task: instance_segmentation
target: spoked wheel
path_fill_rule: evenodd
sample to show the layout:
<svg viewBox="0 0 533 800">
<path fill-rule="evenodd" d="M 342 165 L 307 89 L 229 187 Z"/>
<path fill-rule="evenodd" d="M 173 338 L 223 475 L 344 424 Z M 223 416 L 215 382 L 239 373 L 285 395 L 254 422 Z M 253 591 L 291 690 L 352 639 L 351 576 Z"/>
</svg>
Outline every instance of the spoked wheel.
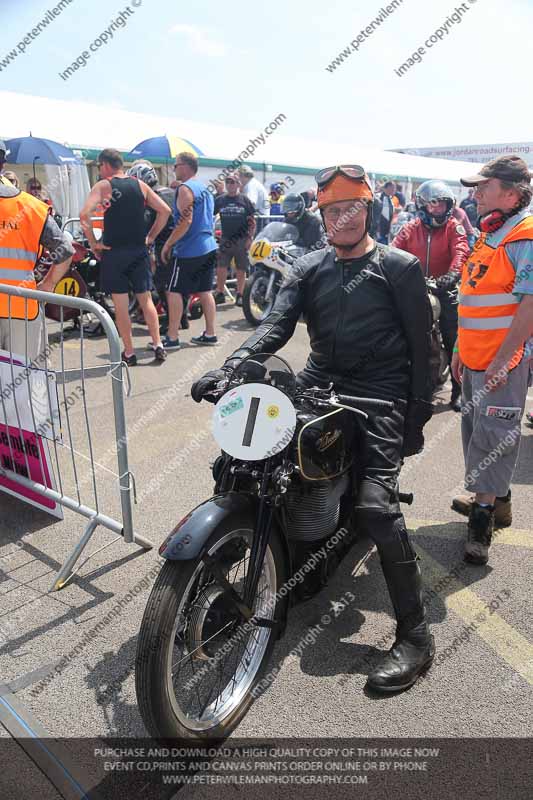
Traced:
<svg viewBox="0 0 533 800">
<path fill-rule="evenodd" d="M 269 274 L 261 270 L 257 270 L 247 279 L 243 295 L 243 312 L 248 322 L 256 327 L 268 316 L 274 305 L 277 289 L 275 284 L 273 288 L 272 296 L 268 301 L 266 295 L 270 278 Z"/>
<path fill-rule="evenodd" d="M 212 570 L 204 564 L 203 556 L 213 557 L 236 592 L 242 597 L 249 561 L 253 530 L 252 520 L 244 520 L 228 518 L 211 537 L 204 552 L 196 559 L 184 562 L 167 562 L 159 574 L 150 596 L 141 626 L 136 658 L 136 690 L 140 711 L 149 733 L 156 738 L 184 738 L 198 741 L 225 739 L 245 715 L 253 700 L 252 690 L 267 669 L 277 634 L 276 628 L 262 627 L 246 622 L 228 601 Z M 275 597 L 284 580 L 284 560 L 282 547 L 277 531 L 272 531 L 253 607 L 256 617 L 281 620 L 285 612 L 284 601 Z"/>
</svg>

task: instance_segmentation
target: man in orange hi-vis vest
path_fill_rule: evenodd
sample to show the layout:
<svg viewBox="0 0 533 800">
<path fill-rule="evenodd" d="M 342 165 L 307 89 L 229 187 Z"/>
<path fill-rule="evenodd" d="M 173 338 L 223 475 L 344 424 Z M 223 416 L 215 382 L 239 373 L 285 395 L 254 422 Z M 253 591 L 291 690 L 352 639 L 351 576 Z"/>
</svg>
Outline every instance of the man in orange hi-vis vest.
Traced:
<svg viewBox="0 0 533 800">
<path fill-rule="evenodd" d="M 46 345 L 42 340 L 42 321 L 37 301 L 17 296 L 12 296 L 2 293 L 2 285 L 15 286 L 52 292 L 56 284 L 68 270 L 74 250 L 68 239 L 61 231 L 48 212 L 48 205 L 15 187 L 0 177 L 0 349 L 8 350 L 31 361 L 35 360 L 43 351 Z M 47 248 L 55 264 L 37 288 L 34 276 L 34 268 L 43 248 Z"/>
<path fill-rule="evenodd" d="M 533 373 L 533 217 L 528 210 L 533 193 L 527 164 L 518 156 L 502 156 L 486 164 L 477 175 L 460 180 L 463 185 L 475 188 L 474 196 L 478 203 L 481 234 L 463 268 L 460 292 L 458 338 L 452 363 L 452 370 L 456 379 L 462 382 L 462 433 L 466 472 L 465 487 L 475 495 L 455 497 L 451 508 L 469 517 L 464 560 L 477 565 L 486 565 L 494 527 L 506 527 L 512 522 L 510 485 L 518 456 L 522 418 L 528 390 Z"/>
</svg>

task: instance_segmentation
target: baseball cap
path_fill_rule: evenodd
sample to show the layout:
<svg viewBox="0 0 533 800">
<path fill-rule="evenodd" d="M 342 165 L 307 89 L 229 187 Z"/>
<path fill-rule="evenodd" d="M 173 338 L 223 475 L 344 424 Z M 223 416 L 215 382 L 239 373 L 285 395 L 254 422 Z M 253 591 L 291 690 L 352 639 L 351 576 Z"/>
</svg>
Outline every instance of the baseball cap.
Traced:
<svg viewBox="0 0 533 800">
<path fill-rule="evenodd" d="M 238 172 L 242 175 L 251 176 L 255 175 L 251 167 L 247 165 L 241 165 L 238 170 Z"/>
<path fill-rule="evenodd" d="M 482 167 L 478 174 L 465 178 L 460 179 L 461 184 L 468 187 L 476 186 L 493 178 L 497 178 L 504 181 L 513 182 L 530 182 L 531 176 L 527 163 L 519 157 L 514 155 L 507 155 L 496 158 L 490 161 Z"/>
<path fill-rule="evenodd" d="M 236 182 L 240 182 L 240 179 L 238 173 L 232 172 L 228 173 L 225 177 L 225 181 L 229 181 L 228 180 Z"/>
</svg>

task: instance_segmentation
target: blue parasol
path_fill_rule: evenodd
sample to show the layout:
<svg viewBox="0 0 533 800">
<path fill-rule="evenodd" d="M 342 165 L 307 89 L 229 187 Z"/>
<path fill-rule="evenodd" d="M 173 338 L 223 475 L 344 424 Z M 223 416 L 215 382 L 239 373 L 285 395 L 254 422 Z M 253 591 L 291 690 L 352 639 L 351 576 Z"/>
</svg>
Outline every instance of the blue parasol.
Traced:
<svg viewBox="0 0 533 800">
<path fill-rule="evenodd" d="M 61 144 L 54 141 L 42 138 L 30 136 L 25 137 L 9 139 L 5 142 L 9 152 L 7 159 L 7 164 L 34 164 L 37 159 L 42 164 L 54 165 L 73 164 L 79 164 L 80 160 L 71 149 Z"/>
</svg>

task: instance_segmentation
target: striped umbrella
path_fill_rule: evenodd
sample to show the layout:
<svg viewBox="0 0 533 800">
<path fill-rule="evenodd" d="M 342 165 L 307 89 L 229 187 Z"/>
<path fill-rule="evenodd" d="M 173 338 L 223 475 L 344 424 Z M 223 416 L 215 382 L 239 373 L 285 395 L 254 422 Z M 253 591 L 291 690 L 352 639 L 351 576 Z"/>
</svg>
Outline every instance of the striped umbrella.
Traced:
<svg viewBox="0 0 533 800">
<path fill-rule="evenodd" d="M 166 136 L 154 137 L 142 141 L 134 148 L 130 152 L 127 156 L 128 160 L 135 160 L 141 158 L 160 158 L 169 160 L 174 158 L 179 152 L 189 152 L 195 155 L 203 156 L 204 154 L 199 148 L 188 140 L 177 136 Z"/>
</svg>

